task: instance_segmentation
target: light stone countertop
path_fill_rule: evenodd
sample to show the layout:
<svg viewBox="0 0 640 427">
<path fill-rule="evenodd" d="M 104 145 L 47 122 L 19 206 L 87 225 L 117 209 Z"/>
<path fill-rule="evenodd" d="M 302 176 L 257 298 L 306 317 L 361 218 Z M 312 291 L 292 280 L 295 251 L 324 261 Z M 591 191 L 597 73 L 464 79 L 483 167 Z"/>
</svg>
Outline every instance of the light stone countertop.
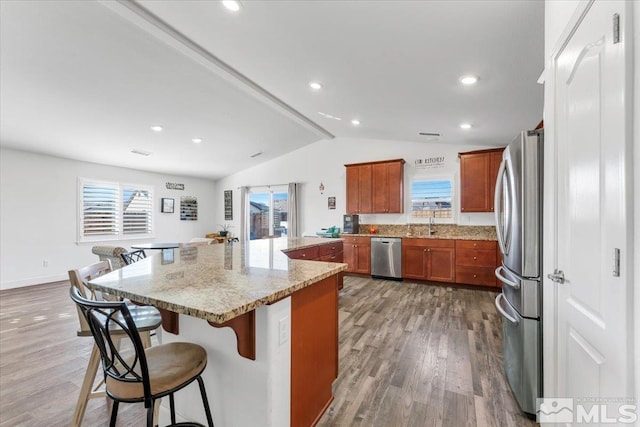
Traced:
<svg viewBox="0 0 640 427">
<path fill-rule="evenodd" d="M 207 320 L 216 323 L 223 323 L 263 305 L 280 300 L 299 290 L 346 269 L 347 264 L 289 259 L 283 251 L 296 249 L 329 243 L 338 239 L 306 238 L 288 239 L 287 238 L 256 240 L 244 243 L 218 244 L 167 250 L 88 282 L 90 287 L 146 304 Z"/>
<path fill-rule="evenodd" d="M 459 240 L 476 240 L 497 241 L 495 227 L 489 226 L 460 226 L 449 224 L 437 224 L 431 227 L 436 232 L 428 236 L 427 226 L 423 224 L 411 224 L 411 235 L 407 236 L 407 225 L 372 225 L 377 228 L 377 233 L 345 234 L 340 235 L 343 239 L 351 236 L 374 237 L 396 237 L 416 239 L 436 239 Z M 360 231 L 364 229 L 368 229 L 370 226 L 360 224 Z"/>
</svg>

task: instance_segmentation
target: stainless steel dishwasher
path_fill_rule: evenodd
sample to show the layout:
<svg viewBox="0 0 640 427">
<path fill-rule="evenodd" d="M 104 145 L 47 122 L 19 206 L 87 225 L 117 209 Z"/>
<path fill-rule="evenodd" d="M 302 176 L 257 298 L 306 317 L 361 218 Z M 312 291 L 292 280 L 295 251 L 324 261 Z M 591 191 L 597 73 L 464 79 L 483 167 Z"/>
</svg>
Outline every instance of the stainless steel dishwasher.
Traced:
<svg viewBox="0 0 640 427">
<path fill-rule="evenodd" d="M 371 239 L 371 274 L 373 277 L 386 278 L 397 280 L 402 280 L 402 238 L 388 238 L 376 237 Z"/>
</svg>

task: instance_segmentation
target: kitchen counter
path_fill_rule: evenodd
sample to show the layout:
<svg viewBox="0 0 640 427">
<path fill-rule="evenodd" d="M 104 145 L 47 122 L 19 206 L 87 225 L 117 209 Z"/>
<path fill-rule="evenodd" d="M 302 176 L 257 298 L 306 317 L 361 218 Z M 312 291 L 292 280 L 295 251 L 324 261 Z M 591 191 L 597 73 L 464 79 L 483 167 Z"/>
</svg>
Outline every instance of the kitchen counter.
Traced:
<svg viewBox="0 0 640 427">
<path fill-rule="evenodd" d="M 440 224 L 432 225 L 432 231 L 435 230 L 434 234 L 428 235 L 428 225 L 424 224 L 411 224 L 411 235 L 407 237 L 407 225 L 372 225 L 360 224 L 360 231 L 369 230 L 371 226 L 376 227 L 378 233 L 341 234 L 342 239 L 351 236 L 376 237 L 396 237 L 416 239 L 437 239 L 460 240 L 479 240 L 496 241 L 497 237 L 493 226 L 462 226 L 447 224 Z"/>
<path fill-rule="evenodd" d="M 90 287 L 139 302 L 153 305 L 162 310 L 163 330 L 157 332 L 160 343 L 192 342 L 203 346 L 207 352 L 208 362 L 203 377 L 210 400 L 215 424 L 244 427 L 259 425 L 281 426 L 290 425 L 308 427 L 321 416 L 333 398 L 332 386 L 338 372 L 338 273 L 346 269 L 346 264 L 291 259 L 283 252 L 330 243 L 332 239 L 310 238 L 290 239 L 279 238 L 257 240 L 229 245 L 220 244 L 167 250 L 90 281 Z M 186 388 L 176 398 L 177 421 L 205 422 L 198 388 Z M 160 409 L 160 425 L 169 424 L 167 404 L 163 402 Z M 314 390 L 311 395 L 304 390 Z"/>
<path fill-rule="evenodd" d="M 170 260 L 166 258 L 167 252 L 150 257 L 91 281 L 90 287 L 177 313 L 189 315 L 217 323 L 223 323 L 263 305 L 280 300 L 299 290 L 346 269 L 346 265 L 341 263 L 315 262 L 289 259 L 283 252 L 328 243 L 329 239 L 311 238 L 283 239 L 284 238 L 255 240 L 244 244 L 199 246 L 175 249 Z"/>
</svg>

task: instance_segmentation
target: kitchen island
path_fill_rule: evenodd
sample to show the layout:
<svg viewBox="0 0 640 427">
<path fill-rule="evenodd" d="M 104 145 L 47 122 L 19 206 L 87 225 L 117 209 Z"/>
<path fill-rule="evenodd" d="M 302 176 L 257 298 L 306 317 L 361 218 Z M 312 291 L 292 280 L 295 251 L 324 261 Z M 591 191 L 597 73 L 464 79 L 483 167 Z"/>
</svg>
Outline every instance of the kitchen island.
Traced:
<svg viewBox="0 0 640 427">
<path fill-rule="evenodd" d="M 309 426 L 316 422 L 332 400 L 332 384 L 338 374 L 337 347 L 338 343 L 337 294 L 338 274 L 346 268 L 346 264 L 289 259 L 283 252 L 327 242 L 322 238 L 252 240 L 242 244 L 189 247 L 161 253 L 91 281 L 89 287 L 158 307 L 163 313 L 163 331 L 159 338 L 161 342 L 188 341 L 202 345 L 208 351 L 208 365 L 203 375 L 215 424 L 226 426 Z M 176 394 L 176 408 L 179 420 L 205 422 L 197 385 L 193 385 Z M 165 422 L 167 410 L 161 411 L 161 424 Z"/>
</svg>

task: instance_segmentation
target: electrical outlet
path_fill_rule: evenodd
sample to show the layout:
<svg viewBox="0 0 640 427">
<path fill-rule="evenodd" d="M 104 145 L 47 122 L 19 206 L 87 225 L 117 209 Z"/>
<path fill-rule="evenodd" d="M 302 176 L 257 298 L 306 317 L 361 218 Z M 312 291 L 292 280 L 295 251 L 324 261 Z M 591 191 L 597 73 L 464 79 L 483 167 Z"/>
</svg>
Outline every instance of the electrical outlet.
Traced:
<svg viewBox="0 0 640 427">
<path fill-rule="evenodd" d="M 286 343 L 289 339 L 290 328 L 289 323 L 289 317 L 285 317 L 279 320 L 279 344 L 282 345 Z"/>
<path fill-rule="evenodd" d="M 43 262 L 43 267 L 45 267 L 45 268 L 49 266 L 49 261 L 46 259 L 44 259 Z"/>
</svg>

